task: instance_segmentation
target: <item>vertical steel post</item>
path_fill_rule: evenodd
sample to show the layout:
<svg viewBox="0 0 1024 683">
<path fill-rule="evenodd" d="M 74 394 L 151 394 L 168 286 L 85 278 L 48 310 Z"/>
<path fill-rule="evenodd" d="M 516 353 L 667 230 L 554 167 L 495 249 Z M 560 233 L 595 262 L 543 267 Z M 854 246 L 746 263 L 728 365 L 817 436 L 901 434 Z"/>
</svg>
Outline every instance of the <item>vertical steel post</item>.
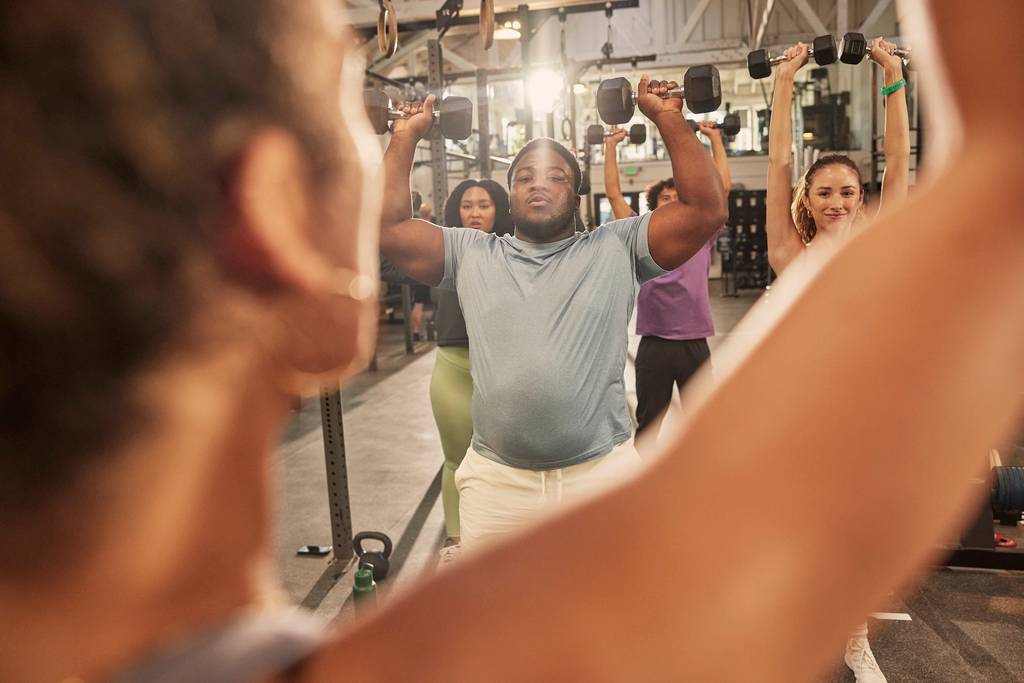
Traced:
<svg viewBox="0 0 1024 683">
<path fill-rule="evenodd" d="M 532 33 L 529 8 L 525 3 L 518 6 L 521 36 L 520 40 L 523 90 L 523 108 L 525 120 L 525 135 L 526 141 L 533 140 L 533 112 L 528 83 L 531 68 L 530 45 Z"/>
<path fill-rule="evenodd" d="M 922 168 L 926 139 L 926 115 L 925 106 L 926 102 L 922 98 L 918 97 L 916 89 L 919 82 L 916 78 L 914 83 L 915 89 L 914 95 L 915 99 L 916 126 L 916 148 L 915 173 L 919 174 Z"/>
<path fill-rule="evenodd" d="M 804 131 L 803 110 L 803 88 L 797 83 L 794 94 L 793 105 L 794 109 L 792 117 L 792 134 L 794 149 L 793 151 L 794 157 L 792 182 L 795 187 L 803 173 L 804 167 L 804 144 L 803 135 Z"/>
<path fill-rule="evenodd" d="M 412 310 L 413 306 L 411 294 L 411 285 L 405 284 L 400 286 L 403 315 L 403 324 L 406 354 L 412 354 L 414 350 L 412 332 Z"/>
<path fill-rule="evenodd" d="M 444 203 L 448 196 L 448 185 L 445 146 L 445 140 L 440 134 L 439 126 L 434 126 L 430 134 L 430 145 L 432 180 L 432 187 L 435 216 L 443 214 Z M 428 70 L 428 79 L 427 83 L 428 91 L 440 98 L 444 87 L 443 78 L 443 59 L 441 43 L 436 39 L 432 39 L 427 42 Z"/>
<path fill-rule="evenodd" d="M 492 174 L 492 162 L 490 156 L 490 124 L 488 90 L 488 77 L 486 69 L 478 69 L 476 73 L 478 126 L 478 166 L 481 179 L 490 179 Z"/>
<path fill-rule="evenodd" d="M 340 385 L 336 384 L 321 388 L 320 401 L 330 515 L 334 558 L 333 562 L 344 565 L 353 558 L 352 527 L 343 423 L 341 392 Z"/>
<path fill-rule="evenodd" d="M 878 178 L 879 170 L 877 144 L 878 134 L 878 102 L 879 98 L 878 83 L 878 70 L 871 67 L 872 80 L 870 92 L 871 92 L 871 123 L 870 132 L 871 138 L 870 149 L 871 157 L 870 155 L 871 192 L 877 192 L 879 187 Z"/>
</svg>

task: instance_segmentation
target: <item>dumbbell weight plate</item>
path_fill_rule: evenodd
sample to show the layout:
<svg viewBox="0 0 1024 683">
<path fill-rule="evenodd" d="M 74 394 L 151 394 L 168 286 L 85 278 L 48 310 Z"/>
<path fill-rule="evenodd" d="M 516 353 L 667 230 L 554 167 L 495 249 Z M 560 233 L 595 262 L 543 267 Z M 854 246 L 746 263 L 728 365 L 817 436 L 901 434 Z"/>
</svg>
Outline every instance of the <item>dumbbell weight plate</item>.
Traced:
<svg viewBox="0 0 1024 683">
<path fill-rule="evenodd" d="M 738 114 L 734 113 L 730 113 L 725 116 L 723 121 L 719 126 L 723 134 L 730 137 L 738 134 L 741 128 L 740 118 Z"/>
<path fill-rule="evenodd" d="M 695 113 L 705 113 L 718 109 L 721 104 L 721 87 L 719 70 L 713 65 L 698 65 L 686 70 L 683 81 L 684 97 L 688 108 Z M 628 122 L 633 116 L 636 107 L 632 87 L 625 77 L 604 80 L 598 87 L 596 102 L 601 119 L 611 125 L 620 125 Z"/>
<path fill-rule="evenodd" d="M 608 135 L 604 127 L 596 124 L 587 127 L 586 134 L 586 141 L 588 145 L 597 145 L 602 144 Z M 628 131 L 627 139 L 630 144 L 643 144 L 646 140 L 647 134 L 646 127 L 642 124 L 633 124 Z"/>
<path fill-rule="evenodd" d="M 719 70 L 713 65 L 699 65 L 689 68 L 684 75 L 683 85 L 686 104 L 689 109 L 695 113 L 705 113 L 716 110 L 721 106 L 721 87 Z"/>
<path fill-rule="evenodd" d="M 627 79 L 622 77 L 602 81 L 599 85 L 596 95 L 596 102 L 599 114 L 602 120 L 609 125 L 619 125 L 624 124 L 631 120 L 635 111 L 635 104 L 632 87 Z"/>
<path fill-rule="evenodd" d="M 388 130 L 388 112 L 390 105 L 390 98 L 382 91 L 375 89 L 366 89 L 364 92 L 364 98 L 365 108 L 372 127 L 375 133 L 380 134 L 385 134 Z"/>
<path fill-rule="evenodd" d="M 602 143 L 604 139 L 604 127 L 598 124 L 589 125 L 586 131 L 586 140 L 588 145 L 598 145 Z"/>
<path fill-rule="evenodd" d="M 754 79 L 762 79 L 771 75 L 771 66 L 767 49 L 761 48 L 748 53 L 747 60 L 748 74 Z"/>
<path fill-rule="evenodd" d="M 815 37 L 812 43 L 814 54 L 814 61 L 820 66 L 828 65 L 836 62 L 838 58 L 838 51 L 835 39 L 830 33 L 826 35 Z"/>
<path fill-rule="evenodd" d="M 856 32 L 847 32 L 843 38 L 840 60 L 842 63 L 854 65 L 862 62 L 866 55 L 868 45 L 866 37 L 862 33 Z"/>
<path fill-rule="evenodd" d="M 468 139 L 472 133 L 472 117 L 473 113 L 472 102 L 467 97 L 451 96 L 441 100 L 439 116 L 439 120 L 442 136 L 449 139 L 462 140 Z"/>
<path fill-rule="evenodd" d="M 591 186 L 589 174 L 584 171 L 581 175 L 581 180 L 580 185 L 578 189 L 578 195 L 581 196 L 589 195 L 591 192 Z"/>
<path fill-rule="evenodd" d="M 729 113 L 724 117 L 724 121 L 715 125 L 725 136 L 733 136 L 737 134 L 741 128 L 739 115 L 735 113 Z M 700 130 L 700 123 L 692 119 L 686 119 L 688 124 L 695 133 Z"/>
</svg>

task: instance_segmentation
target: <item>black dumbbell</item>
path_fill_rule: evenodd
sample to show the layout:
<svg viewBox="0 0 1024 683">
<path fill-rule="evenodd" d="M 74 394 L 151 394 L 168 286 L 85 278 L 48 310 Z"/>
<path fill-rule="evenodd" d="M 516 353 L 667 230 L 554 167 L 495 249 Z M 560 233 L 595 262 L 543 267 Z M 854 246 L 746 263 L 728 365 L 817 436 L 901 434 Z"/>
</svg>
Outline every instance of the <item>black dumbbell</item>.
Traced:
<svg viewBox="0 0 1024 683">
<path fill-rule="evenodd" d="M 455 96 L 442 99 L 435 107 L 433 114 L 435 124 L 439 124 L 442 136 L 449 139 L 462 140 L 469 138 L 472 131 L 472 102 L 468 98 Z M 374 89 L 368 89 L 363 92 L 367 113 L 374 131 L 378 134 L 388 133 L 390 121 L 407 117 L 401 111 L 392 107 L 391 101 L 387 94 L 382 91 Z"/>
<path fill-rule="evenodd" d="M 853 65 L 861 63 L 867 55 L 869 51 L 869 42 L 863 34 L 858 32 L 848 32 L 843 36 L 842 48 L 839 60 L 844 63 Z M 895 54 L 906 60 L 910 59 L 911 50 L 904 48 L 896 48 Z"/>
<path fill-rule="evenodd" d="M 762 48 L 749 53 L 747 59 L 748 72 L 752 78 L 757 79 L 768 77 L 771 73 L 772 67 L 789 60 L 783 55 L 771 57 L 767 49 Z M 835 40 L 831 34 L 815 37 L 809 49 L 809 56 L 813 57 L 816 63 L 821 66 L 835 63 L 838 58 L 838 52 Z"/>
<path fill-rule="evenodd" d="M 588 173 L 584 171 L 581 174 L 581 180 L 580 185 L 578 189 L 578 195 L 581 196 L 589 195 L 591 192 L 591 187 L 590 178 Z"/>
<path fill-rule="evenodd" d="M 724 118 L 723 123 L 715 123 L 713 127 L 721 130 L 723 134 L 730 137 L 735 135 L 740 131 L 741 127 L 740 118 L 738 114 L 734 113 L 729 113 Z M 688 123 L 695 133 L 699 131 L 699 122 L 692 119 L 687 119 Z"/>
<path fill-rule="evenodd" d="M 586 136 L 587 145 L 595 145 L 600 144 L 613 133 L 606 132 L 605 128 L 597 123 L 587 127 Z M 645 143 L 647 137 L 647 130 L 645 125 L 641 124 L 633 124 L 628 131 L 628 138 L 629 143 L 636 145 Z"/>
<path fill-rule="evenodd" d="M 705 113 L 718 109 L 721 103 L 721 88 L 719 71 L 714 65 L 701 65 L 692 67 L 684 74 L 683 87 L 671 91 L 663 96 L 664 98 L 675 97 L 683 97 L 688 108 L 695 113 Z M 634 114 L 636 105 L 636 94 L 628 80 L 623 77 L 602 81 L 599 86 L 596 98 L 597 106 L 601 120 L 611 125 L 621 125 L 631 120 Z"/>
</svg>

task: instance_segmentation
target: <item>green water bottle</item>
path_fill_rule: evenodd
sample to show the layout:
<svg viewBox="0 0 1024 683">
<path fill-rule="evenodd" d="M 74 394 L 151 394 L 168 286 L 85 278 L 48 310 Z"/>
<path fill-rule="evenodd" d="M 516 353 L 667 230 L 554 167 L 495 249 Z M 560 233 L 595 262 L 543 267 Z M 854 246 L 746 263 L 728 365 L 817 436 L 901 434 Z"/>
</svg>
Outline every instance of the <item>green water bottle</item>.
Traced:
<svg viewBox="0 0 1024 683">
<path fill-rule="evenodd" d="M 376 604 L 376 584 L 373 577 L 372 565 L 367 564 L 363 564 L 356 572 L 354 576 L 353 593 L 352 592 L 355 610 L 357 615 L 373 609 Z"/>
</svg>

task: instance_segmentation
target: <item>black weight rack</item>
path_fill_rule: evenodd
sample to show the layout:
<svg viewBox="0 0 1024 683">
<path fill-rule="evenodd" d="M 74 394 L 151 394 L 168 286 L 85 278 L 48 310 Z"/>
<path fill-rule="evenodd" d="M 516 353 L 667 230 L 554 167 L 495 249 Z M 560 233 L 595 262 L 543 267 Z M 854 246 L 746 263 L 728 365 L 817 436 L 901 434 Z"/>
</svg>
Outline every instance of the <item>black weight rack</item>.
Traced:
<svg viewBox="0 0 1024 683">
<path fill-rule="evenodd" d="M 770 284 L 773 275 L 768 262 L 767 250 L 766 217 L 766 190 L 732 190 L 729 194 L 729 219 L 726 228 L 718 239 L 716 247 L 722 258 L 722 296 L 738 296 L 739 291 L 745 289 L 762 289 Z"/>
</svg>

